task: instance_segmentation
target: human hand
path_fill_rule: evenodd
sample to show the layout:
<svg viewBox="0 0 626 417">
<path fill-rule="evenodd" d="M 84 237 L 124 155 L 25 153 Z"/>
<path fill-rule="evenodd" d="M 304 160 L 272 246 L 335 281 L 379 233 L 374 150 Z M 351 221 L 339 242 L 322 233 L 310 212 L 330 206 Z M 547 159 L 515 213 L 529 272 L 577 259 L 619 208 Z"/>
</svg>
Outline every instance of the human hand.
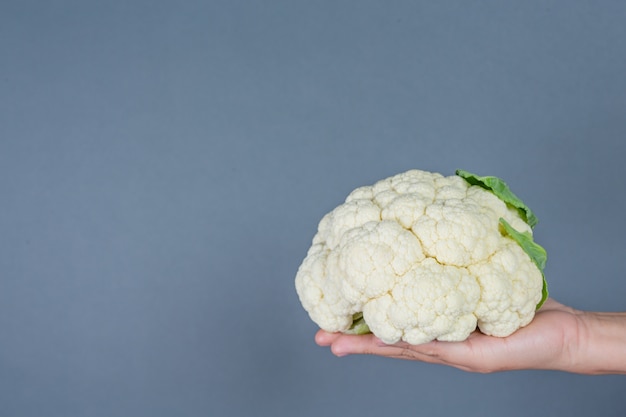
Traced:
<svg viewBox="0 0 626 417">
<path fill-rule="evenodd" d="M 363 335 L 347 335 L 339 333 L 330 333 L 320 330 L 315 337 L 316 343 L 321 346 L 330 346 L 332 352 L 339 357 L 351 354 L 368 354 L 400 359 L 412 360 L 452 366 L 467 371 L 485 373 L 509 370 L 530 369 L 556 369 L 577 372 L 585 372 L 576 362 L 579 335 L 583 326 L 581 318 L 583 313 L 552 300 L 548 299 L 536 314 L 532 322 L 527 326 L 504 338 L 488 336 L 476 331 L 464 342 L 445 342 L 435 341 L 418 345 L 411 345 L 405 342 L 387 345 L 371 334 Z"/>
</svg>

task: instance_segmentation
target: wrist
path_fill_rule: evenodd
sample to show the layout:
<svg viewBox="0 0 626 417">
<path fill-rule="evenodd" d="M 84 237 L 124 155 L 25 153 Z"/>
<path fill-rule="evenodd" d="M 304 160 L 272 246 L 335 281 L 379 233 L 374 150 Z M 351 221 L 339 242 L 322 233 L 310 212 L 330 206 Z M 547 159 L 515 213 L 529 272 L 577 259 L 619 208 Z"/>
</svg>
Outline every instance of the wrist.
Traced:
<svg viewBox="0 0 626 417">
<path fill-rule="evenodd" d="M 579 321 L 579 328 L 576 339 L 571 342 L 575 345 L 572 365 L 575 371 L 586 374 L 626 374 L 626 313 L 594 312 L 583 312 L 577 311 L 576 315 Z"/>
</svg>

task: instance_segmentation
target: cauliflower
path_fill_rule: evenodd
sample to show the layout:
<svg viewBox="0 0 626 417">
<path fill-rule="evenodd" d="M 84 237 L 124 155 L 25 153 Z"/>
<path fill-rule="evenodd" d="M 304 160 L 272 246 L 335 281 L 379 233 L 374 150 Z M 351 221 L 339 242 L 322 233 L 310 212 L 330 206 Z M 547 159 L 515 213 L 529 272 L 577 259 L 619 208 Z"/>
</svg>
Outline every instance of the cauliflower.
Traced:
<svg viewBox="0 0 626 417">
<path fill-rule="evenodd" d="M 411 170 L 352 191 L 344 202 L 322 218 L 311 246 L 296 275 L 295 286 L 302 305 L 316 324 L 328 332 L 364 333 L 371 332 L 387 344 L 402 340 L 415 345 L 436 339 L 443 341 L 463 341 L 478 327 L 485 334 L 503 337 L 530 323 L 537 309 L 548 296 L 543 272 L 546 258 L 545 250 L 532 241 L 532 227 L 538 222 L 532 211 L 513 194 L 503 181 L 495 177 L 482 177 L 460 170 L 453 176 L 445 177 L 437 173 Z"/>
</svg>

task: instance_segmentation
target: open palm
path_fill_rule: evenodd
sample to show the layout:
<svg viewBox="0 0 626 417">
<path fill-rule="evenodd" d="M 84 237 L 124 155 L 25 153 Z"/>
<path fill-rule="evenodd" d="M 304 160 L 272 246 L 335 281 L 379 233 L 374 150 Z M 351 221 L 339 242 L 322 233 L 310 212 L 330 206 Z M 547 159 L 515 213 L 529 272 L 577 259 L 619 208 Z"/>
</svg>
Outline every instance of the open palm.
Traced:
<svg viewBox="0 0 626 417">
<path fill-rule="evenodd" d="M 447 365 L 468 371 L 484 373 L 518 369 L 570 369 L 576 366 L 573 362 L 574 354 L 581 329 L 580 312 L 548 298 L 531 323 L 508 337 L 503 338 L 488 336 L 476 331 L 464 342 L 446 342 L 434 341 L 419 345 L 411 345 L 402 341 L 392 345 L 385 344 L 371 334 L 358 336 L 330 333 L 320 330 L 316 335 L 316 342 L 321 346 L 330 346 L 333 353 L 339 356 L 351 354 L 368 354 Z"/>
</svg>

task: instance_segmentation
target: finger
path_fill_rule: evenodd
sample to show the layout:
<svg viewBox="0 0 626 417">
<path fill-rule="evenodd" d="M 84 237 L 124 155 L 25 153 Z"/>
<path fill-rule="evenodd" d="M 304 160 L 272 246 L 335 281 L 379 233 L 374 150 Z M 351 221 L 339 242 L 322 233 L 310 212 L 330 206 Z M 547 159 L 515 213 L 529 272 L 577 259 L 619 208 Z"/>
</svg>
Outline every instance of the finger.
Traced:
<svg viewBox="0 0 626 417">
<path fill-rule="evenodd" d="M 411 346 L 401 341 L 396 345 L 390 345 L 386 344 L 373 335 L 347 335 L 340 333 L 332 333 L 321 330 L 316 333 L 315 339 L 316 343 L 321 346 L 331 346 L 331 351 L 337 356 L 345 356 L 351 354 L 367 354 L 391 357 L 401 357 L 404 359 L 411 359 L 409 352 L 405 352 L 404 346 Z"/>
<path fill-rule="evenodd" d="M 316 333 L 315 338 L 315 342 L 320 346 L 330 346 L 337 338 L 341 336 L 341 334 L 339 333 L 333 333 L 327 332 L 323 330 L 320 330 Z"/>
<path fill-rule="evenodd" d="M 365 354 L 374 355 L 397 359 L 410 360 L 452 366 L 465 370 L 481 370 L 473 362 L 477 359 L 470 355 L 470 348 L 466 342 L 444 342 L 434 341 L 417 345 L 411 345 L 405 342 L 400 342 L 390 345 L 384 343 L 372 335 L 364 336 L 354 336 L 340 335 L 331 346 L 331 351 L 338 356 L 345 356 L 351 354 Z"/>
<path fill-rule="evenodd" d="M 352 354 L 361 354 L 374 355 L 402 359 L 425 361 L 433 362 L 439 358 L 434 357 L 430 357 L 426 354 L 416 351 L 413 346 L 405 342 L 399 342 L 395 344 L 386 344 L 372 334 L 368 335 L 341 335 L 335 339 L 331 346 L 331 351 L 338 356 L 344 356 Z"/>
<path fill-rule="evenodd" d="M 334 340 L 331 346 L 331 351 L 337 356 L 345 356 L 351 354 L 378 354 L 374 352 L 374 350 L 379 342 L 379 340 L 372 334 L 365 335 L 341 335 Z"/>
</svg>

